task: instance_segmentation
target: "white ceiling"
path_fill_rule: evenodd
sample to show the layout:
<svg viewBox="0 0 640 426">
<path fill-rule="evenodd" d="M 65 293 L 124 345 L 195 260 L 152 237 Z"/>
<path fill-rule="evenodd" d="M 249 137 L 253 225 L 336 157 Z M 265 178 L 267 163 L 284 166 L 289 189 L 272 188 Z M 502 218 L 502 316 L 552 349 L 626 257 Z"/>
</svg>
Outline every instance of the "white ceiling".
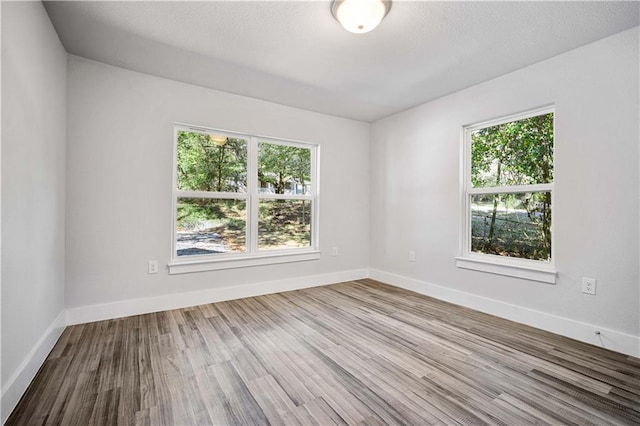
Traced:
<svg viewBox="0 0 640 426">
<path fill-rule="evenodd" d="M 359 35 L 344 31 L 330 14 L 330 1 L 308 1 L 132 2 L 45 2 L 45 6 L 65 48 L 70 53 L 128 69 L 305 109 L 369 122 L 506 73 L 640 24 L 639 2 L 422 2 L 394 0 L 391 10 L 379 27 L 370 33 Z"/>
</svg>

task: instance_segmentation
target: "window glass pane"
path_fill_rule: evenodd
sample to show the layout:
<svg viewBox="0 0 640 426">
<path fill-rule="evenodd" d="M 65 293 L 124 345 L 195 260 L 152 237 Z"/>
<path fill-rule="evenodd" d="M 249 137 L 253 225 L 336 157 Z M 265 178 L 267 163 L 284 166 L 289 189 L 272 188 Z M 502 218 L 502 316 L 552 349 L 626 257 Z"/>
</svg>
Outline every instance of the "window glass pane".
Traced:
<svg viewBox="0 0 640 426">
<path fill-rule="evenodd" d="M 177 198 L 177 235 L 176 242 L 177 256 L 184 256 L 220 253 L 246 252 L 246 200 L 213 199 L 199 198 Z"/>
<path fill-rule="evenodd" d="M 281 249 L 301 247 L 309 247 L 311 244 L 311 213 L 312 202 L 308 200 L 260 200 L 259 204 L 258 243 L 259 249 Z"/>
<path fill-rule="evenodd" d="M 178 131 L 177 148 L 177 185 L 179 190 L 188 191 L 246 192 L 247 182 L 247 140 L 239 138 L 233 138 L 212 134 L 204 134 L 193 132 Z"/>
<path fill-rule="evenodd" d="M 553 112 L 542 115 L 528 118 L 485 128 L 474 131 L 471 136 L 472 141 L 471 146 L 472 163 L 471 168 L 471 182 L 474 187 L 483 187 L 538 184 L 551 183 L 553 179 L 553 152 L 554 146 L 553 123 Z"/>
<path fill-rule="evenodd" d="M 551 257 L 551 192 L 546 192 L 532 193 L 494 194 L 471 195 L 471 223 L 472 233 L 471 252 L 482 253 L 536 260 L 548 261 Z"/>
<path fill-rule="evenodd" d="M 307 148 L 259 142 L 258 161 L 258 178 L 259 192 L 264 193 L 310 195 L 311 191 L 311 150 Z"/>
</svg>

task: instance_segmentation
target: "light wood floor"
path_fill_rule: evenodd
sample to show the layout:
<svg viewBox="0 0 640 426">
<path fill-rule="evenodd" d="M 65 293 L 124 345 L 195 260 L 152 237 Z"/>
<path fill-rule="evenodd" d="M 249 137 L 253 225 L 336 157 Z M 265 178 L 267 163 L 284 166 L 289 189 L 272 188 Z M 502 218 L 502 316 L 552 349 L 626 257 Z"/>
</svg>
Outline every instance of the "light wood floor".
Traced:
<svg viewBox="0 0 640 426">
<path fill-rule="evenodd" d="M 640 360 L 367 280 L 323 287 L 68 327 L 10 418 L 7 425 L 67 424 L 72 425 L 115 424 L 157 425 L 256 424 L 290 425 L 301 424 L 486 424 L 640 424 Z"/>
</svg>

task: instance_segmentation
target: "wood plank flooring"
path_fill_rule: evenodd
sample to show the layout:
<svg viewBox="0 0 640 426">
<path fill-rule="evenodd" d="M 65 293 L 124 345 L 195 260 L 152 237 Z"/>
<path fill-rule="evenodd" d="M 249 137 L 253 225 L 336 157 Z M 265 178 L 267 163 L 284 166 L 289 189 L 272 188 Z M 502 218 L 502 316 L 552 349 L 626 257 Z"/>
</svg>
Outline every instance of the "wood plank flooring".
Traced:
<svg viewBox="0 0 640 426">
<path fill-rule="evenodd" d="M 485 424 L 519 425 L 530 424 L 640 424 L 640 360 L 372 281 L 366 280 L 68 327 L 9 419 L 6 425 L 185 425 L 270 424 L 274 425 Z"/>
</svg>

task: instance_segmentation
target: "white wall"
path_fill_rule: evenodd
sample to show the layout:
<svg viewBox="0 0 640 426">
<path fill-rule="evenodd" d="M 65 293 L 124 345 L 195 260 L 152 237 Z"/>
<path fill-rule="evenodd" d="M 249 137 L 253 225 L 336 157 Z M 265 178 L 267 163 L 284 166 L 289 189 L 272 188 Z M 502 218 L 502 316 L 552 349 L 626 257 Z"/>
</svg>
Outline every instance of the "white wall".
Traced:
<svg viewBox="0 0 640 426">
<path fill-rule="evenodd" d="M 63 326 L 65 267 L 65 154 L 66 132 L 66 76 L 67 56 L 40 2 L 2 2 L 2 189 L 2 288 L 1 292 L 2 308 L 2 372 L 2 421 L 13 407 L 57 339 Z"/>
<path fill-rule="evenodd" d="M 66 303 L 72 313 L 72 322 L 87 317 L 77 312 L 98 312 L 95 306 L 83 311 L 77 308 L 114 302 L 284 280 L 290 278 L 331 274 L 343 271 L 361 270 L 364 276 L 368 267 L 369 145 L 369 124 L 310 112 L 133 72 L 76 57 L 70 56 L 68 68 L 67 271 Z M 319 143 L 321 147 L 321 190 L 320 237 L 322 256 L 319 261 L 314 261 L 168 276 L 164 267 L 169 260 L 171 249 L 171 205 L 173 122 L 179 122 Z M 160 274 L 147 275 L 147 260 L 160 260 Z M 131 312 L 146 303 L 140 300 L 122 312 Z M 331 258 L 331 246 L 339 246 L 340 256 Z M 204 295 L 200 303 L 208 303 Z"/>
<path fill-rule="evenodd" d="M 639 128 L 639 86 L 638 27 L 506 75 L 381 120 L 372 125 L 371 167 L 371 268 L 392 280 L 410 279 L 415 286 L 452 295 L 460 303 L 473 299 L 471 306 L 489 305 L 486 299 L 526 308 L 524 312 L 549 314 L 580 323 L 592 324 L 636 337 L 639 331 L 639 199 Z M 455 268 L 454 258 L 459 252 L 459 191 L 461 130 L 462 126 L 546 105 L 556 104 L 554 239 L 553 249 L 559 276 L 557 284 L 553 285 Z M 581 294 L 582 276 L 598 278 L 597 296 Z M 408 250 L 416 250 L 416 263 L 408 262 Z M 504 310 L 494 312 L 510 317 Z M 608 335 L 602 335 L 606 347 Z"/>
</svg>

